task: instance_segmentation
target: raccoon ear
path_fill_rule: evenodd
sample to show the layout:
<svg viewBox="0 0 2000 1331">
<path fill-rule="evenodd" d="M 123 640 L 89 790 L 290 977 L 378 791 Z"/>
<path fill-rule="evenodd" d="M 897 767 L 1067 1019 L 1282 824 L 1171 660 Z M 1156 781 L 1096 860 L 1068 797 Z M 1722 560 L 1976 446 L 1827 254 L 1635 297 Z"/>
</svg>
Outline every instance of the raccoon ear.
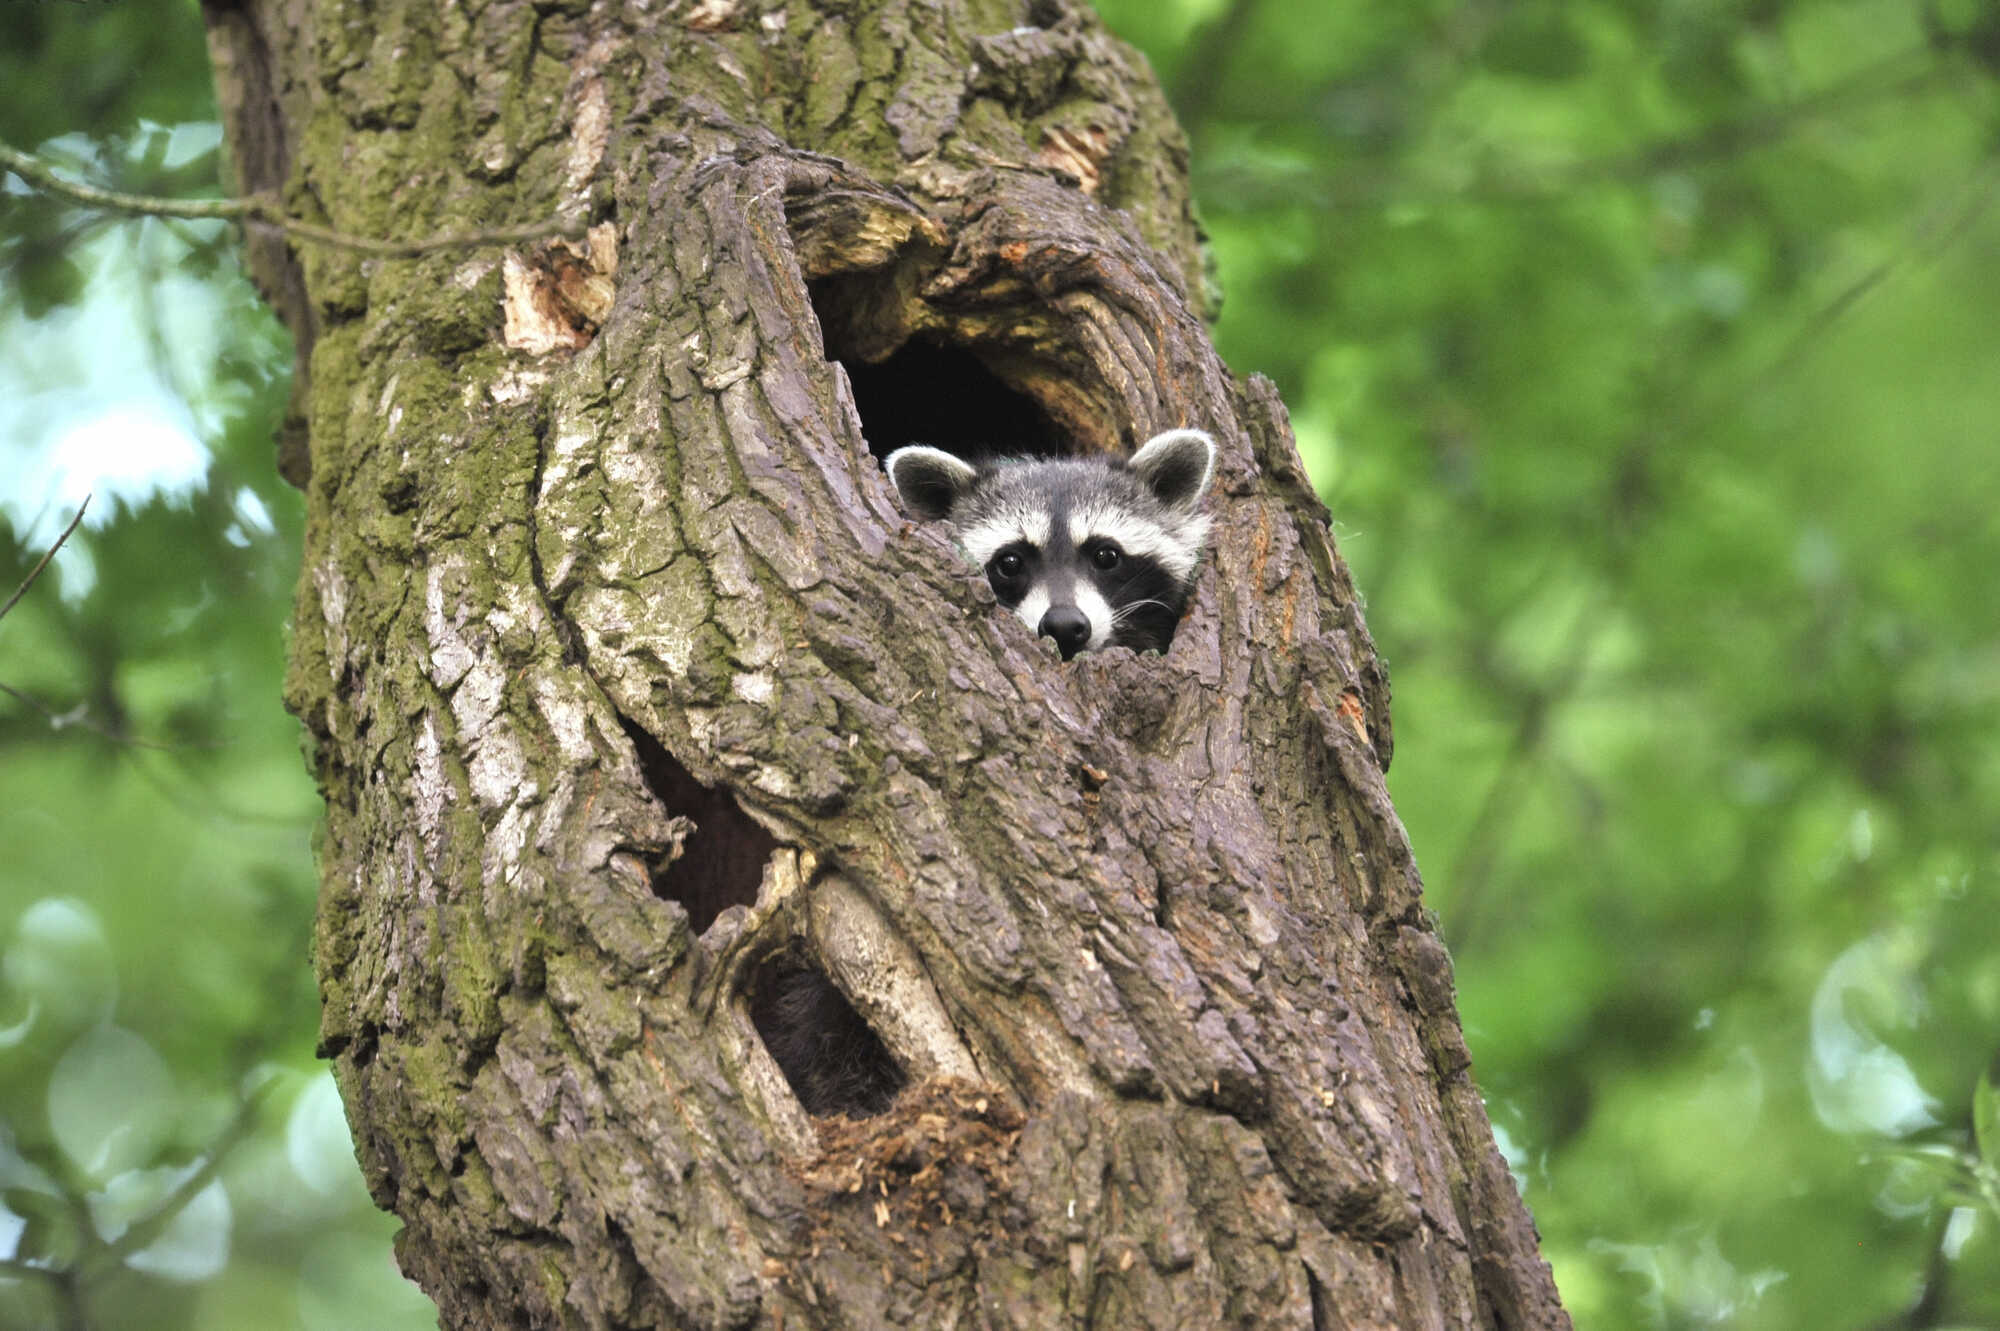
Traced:
<svg viewBox="0 0 2000 1331">
<path fill-rule="evenodd" d="M 885 461 L 886 469 L 904 507 L 923 520 L 941 520 L 949 517 L 956 504 L 970 489 L 978 474 L 977 469 L 958 457 L 933 447 L 914 445 L 894 450 Z"/>
<path fill-rule="evenodd" d="M 1134 454 L 1127 465 L 1162 503 L 1170 507 L 1194 508 L 1208 489 L 1215 461 L 1215 446 L 1211 437 L 1202 430 L 1182 428 L 1167 431 L 1153 437 Z"/>
</svg>

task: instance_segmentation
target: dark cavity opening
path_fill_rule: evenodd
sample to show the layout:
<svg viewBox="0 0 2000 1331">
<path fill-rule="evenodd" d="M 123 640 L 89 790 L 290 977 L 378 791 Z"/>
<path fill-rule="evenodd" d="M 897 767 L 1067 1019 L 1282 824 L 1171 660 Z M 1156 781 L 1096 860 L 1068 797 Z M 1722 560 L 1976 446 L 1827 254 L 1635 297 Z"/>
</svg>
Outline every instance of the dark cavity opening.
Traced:
<svg viewBox="0 0 2000 1331">
<path fill-rule="evenodd" d="M 877 364 L 844 359 L 864 433 L 872 454 L 879 459 L 908 444 L 926 444 L 969 458 L 990 455 L 1059 455 L 1068 452 L 1064 435 L 1033 400 L 1007 386 L 973 354 L 962 349 L 912 339 Z"/>
<path fill-rule="evenodd" d="M 643 779 L 670 815 L 686 817 L 694 828 L 684 841 L 679 855 L 654 866 L 650 886 L 657 897 L 681 905 L 697 935 L 709 928 L 719 913 L 732 905 L 754 905 L 764 868 L 780 843 L 743 811 L 729 790 L 702 785 L 649 732 L 621 715 L 620 723 L 635 746 Z"/>
<path fill-rule="evenodd" d="M 906 1083 L 906 1077 L 874 1031 L 823 971 L 794 955 L 777 959 L 762 969 L 753 982 L 749 1012 L 762 1040 L 806 1112 L 815 1116 L 869 1117 L 885 1112 Z"/>
<path fill-rule="evenodd" d="M 886 298 L 877 281 L 845 275 L 812 283 L 811 296 L 829 357 L 846 368 L 869 450 L 878 460 L 908 444 L 926 444 L 969 458 L 996 455 L 1063 455 L 1072 451 L 1069 436 L 1035 400 L 1009 386 L 979 356 L 961 346 L 913 337 L 885 352 L 878 329 L 894 320 L 876 307 Z"/>
</svg>

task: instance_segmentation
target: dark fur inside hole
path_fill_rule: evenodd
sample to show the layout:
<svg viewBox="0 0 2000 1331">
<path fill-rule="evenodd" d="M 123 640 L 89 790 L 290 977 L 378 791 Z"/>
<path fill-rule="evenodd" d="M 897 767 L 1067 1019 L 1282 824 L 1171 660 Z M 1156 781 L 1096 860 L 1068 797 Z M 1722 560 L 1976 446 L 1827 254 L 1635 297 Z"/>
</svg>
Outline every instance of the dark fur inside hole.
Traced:
<svg viewBox="0 0 2000 1331">
<path fill-rule="evenodd" d="M 766 830 L 747 815 L 727 789 L 703 786 L 645 729 L 621 716 L 620 723 L 634 744 L 645 783 L 670 814 L 688 818 L 695 825 L 677 857 L 654 868 L 651 885 L 657 897 L 680 904 L 697 934 L 706 930 L 721 911 L 732 905 L 754 905 L 764 867 L 780 843 Z"/>
<path fill-rule="evenodd" d="M 794 955 L 767 964 L 752 984 L 750 1012 L 757 1031 L 803 1107 L 814 1116 L 870 1117 L 884 1112 L 905 1085 L 906 1077 L 873 1030 L 823 971 Z"/>
</svg>

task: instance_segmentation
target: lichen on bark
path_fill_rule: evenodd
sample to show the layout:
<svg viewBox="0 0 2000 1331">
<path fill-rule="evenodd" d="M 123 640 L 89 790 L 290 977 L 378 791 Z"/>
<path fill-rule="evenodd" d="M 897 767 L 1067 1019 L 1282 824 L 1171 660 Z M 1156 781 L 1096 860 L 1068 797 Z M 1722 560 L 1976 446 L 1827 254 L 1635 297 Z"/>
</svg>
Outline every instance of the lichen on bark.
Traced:
<svg viewBox="0 0 2000 1331">
<path fill-rule="evenodd" d="M 288 690 L 328 805 L 317 950 L 324 1025 L 371 1190 L 406 1223 L 397 1251 L 452 1326 L 1566 1327 L 1478 1100 L 1409 850 L 1381 780 L 1390 746 L 1387 684 L 1273 389 L 1229 375 L 1207 340 L 1183 142 L 1142 61 L 1068 0 L 710 0 L 647 11 L 591 4 L 270 1 L 208 10 L 242 176 L 340 229 L 390 237 L 553 217 L 593 225 L 592 241 L 393 259 L 259 246 L 251 262 L 300 340 L 310 519 Z M 914 433 L 1006 419 L 1076 452 L 1118 451 L 1176 424 L 1208 428 L 1221 444 L 1214 551 L 1172 652 L 1057 660 L 960 568 L 941 534 L 898 513 L 876 459 Z M 873 1028 L 907 1087 L 885 1113 L 853 1121 L 809 1115 L 766 1049 L 750 1009 L 775 967 L 819 974 Z"/>
</svg>

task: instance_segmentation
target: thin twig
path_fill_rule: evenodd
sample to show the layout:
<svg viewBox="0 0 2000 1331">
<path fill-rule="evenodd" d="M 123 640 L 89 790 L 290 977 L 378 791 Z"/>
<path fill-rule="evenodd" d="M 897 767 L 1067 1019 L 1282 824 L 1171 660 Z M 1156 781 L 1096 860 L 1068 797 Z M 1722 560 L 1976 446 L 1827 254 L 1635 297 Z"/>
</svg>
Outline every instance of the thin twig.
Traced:
<svg viewBox="0 0 2000 1331">
<path fill-rule="evenodd" d="M 1951 75 L 1950 67 L 1926 60 L 1932 53 L 1927 46 L 1919 45 L 1894 52 L 1823 87 L 1749 117 L 1706 126 L 1685 137 L 1663 141 L 1614 156 L 1577 162 L 1557 171 L 1566 188 L 1592 180 L 1640 178 L 1765 147 L 1784 138 L 1805 122 L 1833 113 L 1856 109 L 1886 98 L 1923 90 Z"/>
<path fill-rule="evenodd" d="M 1557 708 L 1571 700 L 1582 678 L 1601 625 L 1591 618 L 1593 606 L 1585 604 L 1567 645 L 1567 650 L 1546 685 L 1532 692 L 1518 715 L 1512 740 L 1489 784 L 1448 871 L 1451 898 L 1444 914 L 1443 936 L 1448 949 L 1457 954 L 1471 945 L 1483 923 L 1485 890 L 1491 885 L 1494 867 L 1502 857 L 1501 843 L 1520 800 L 1526 796 L 1533 766 L 1539 759 Z"/>
<path fill-rule="evenodd" d="M 46 566 L 69 538 L 81 521 L 92 496 L 87 494 L 70 522 L 54 543 L 30 572 L 25 579 L 0 609 L 0 620 L 5 617 L 39 577 Z"/>
<path fill-rule="evenodd" d="M 65 1271 L 57 1283 L 57 1307 L 60 1320 L 60 1331 L 92 1331 L 92 1323 L 85 1304 L 84 1293 L 76 1279 L 74 1271 Z"/>
<path fill-rule="evenodd" d="M 189 798 L 186 792 L 188 782 L 170 780 L 147 763 L 133 762 L 127 769 L 149 784 L 159 795 L 192 819 L 201 819 L 210 826 L 221 828 L 234 824 L 293 829 L 310 826 L 315 820 L 313 815 L 303 813 L 287 814 L 248 809 L 227 803 L 212 791 L 204 789 L 200 799 Z M 235 741 L 220 740 L 211 742 L 189 742 L 184 745 L 142 745 L 162 752 L 178 763 L 184 759 L 183 749 L 227 747 Z"/>
<path fill-rule="evenodd" d="M 1204 170 L 1202 193 L 1248 208 L 1280 198 L 1330 209 L 1376 209 L 1399 203 L 1435 208 L 1459 203 L 1532 204 L 1559 198 L 1592 186 L 1623 183 L 1764 149 L 1780 142 L 1806 122 L 1867 107 L 1885 98 L 1923 91 L 1954 76 L 1952 66 L 1941 64 L 1901 71 L 1927 49 L 1914 47 L 1892 54 L 1827 86 L 1744 119 L 1709 125 L 1691 133 L 1607 156 L 1549 165 L 1524 163 L 1481 171 L 1464 185 L 1439 192 L 1413 192 L 1392 172 L 1370 179 L 1351 167 L 1336 190 L 1319 178 L 1272 181 L 1250 168 Z"/>
<path fill-rule="evenodd" d="M 0 142 L 0 163 L 31 185 L 93 207 L 130 214 L 201 220 L 236 220 L 251 226 L 271 226 L 293 237 L 348 250 L 382 256 L 411 256 L 437 250 L 514 244 L 559 236 L 577 240 L 585 234 L 583 224 L 552 221 L 532 225 L 443 234 L 414 241 L 392 241 L 351 235 L 286 215 L 276 200 L 264 195 L 213 200 L 188 200 L 122 193 L 67 180 L 39 159 Z"/>
<path fill-rule="evenodd" d="M 1863 299 L 1914 260 L 1934 260 L 1969 232 L 2000 194 L 2000 152 L 1979 161 L 1965 183 L 1962 197 L 1951 204 L 1940 202 L 1932 206 L 1895 249 L 1847 283 L 1808 316 L 1769 361 L 1760 365 L 1755 373 L 1719 390 L 1704 403 L 1690 397 L 1654 432 L 1659 438 L 1697 436 L 1719 421 L 1733 415 L 1766 386 L 1795 369 L 1834 326 Z"/>
<path fill-rule="evenodd" d="M 1956 208 L 1939 204 L 1916 224 L 1902 245 L 1855 278 L 1823 304 L 1789 341 L 1759 380 L 1764 380 L 1795 367 L 1815 340 L 1864 298 L 1912 259 L 1934 259 L 1966 234 L 2000 194 L 2000 155 L 1993 155 L 1976 167 Z"/>
<path fill-rule="evenodd" d="M 509 245 L 557 237 L 575 240 L 584 238 L 586 228 L 580 223 L 549 222 L 525 226 L 460 233 L 447 233 L 416 241 L 398 242 L 353 236 L 282 215 L 273 208 L 247 217 L 249 225 L 275 227 L 294 237 L 368 254 L 405 257 L 441 250 Z"/>
<path fill-rule="evenodd" d="M 0 142 L 0 163 L 30 184 L 88 205 L 112 211 L 194 219 L 236 219 L 255 213 L 265 205 L 258 199 L 186 200 L 123 193 L 63 179 L 46 162 Z"/>
<path fill-rule="evenodd" d="M 0 1258 L 0 1275 L 12 1278 L 37 1278 L 50 1282 L 59 1284 L 63 1279 L 62 1272 L 56 1268 L 43 1266 L 13 1258 Z"/>
<path fill-rule="evenodd" d="M 198 1166 L 148 1213 L 132 1223 L 116 1238 L 96 1249 L 77 1269 L 86 1276 L 92 1274 L 91 1265 L 102 1266 L 115 1263 L 156 1241 L 192 1199 L 213 1182 L 226 1156 L 250 1134 L 255 1111 L 274 1079 L 265 1083 L 244 1098 L 232 1119 L 211 1145 Z"/>
<path fill-rule="evenodd" d="M 32 696 L 4 682 L 0 682 L 0 693 L 43 715 L 57 731 L 76 725 L 120 745 L 171 753 L 183 749 L 220 749 L 228 747 L 228 741 L 224 740 L 171 743 L 147 740 L 120 733 L 83 715 L 81 706 L 68 712 L 60 712 Z"/>
</svg>

